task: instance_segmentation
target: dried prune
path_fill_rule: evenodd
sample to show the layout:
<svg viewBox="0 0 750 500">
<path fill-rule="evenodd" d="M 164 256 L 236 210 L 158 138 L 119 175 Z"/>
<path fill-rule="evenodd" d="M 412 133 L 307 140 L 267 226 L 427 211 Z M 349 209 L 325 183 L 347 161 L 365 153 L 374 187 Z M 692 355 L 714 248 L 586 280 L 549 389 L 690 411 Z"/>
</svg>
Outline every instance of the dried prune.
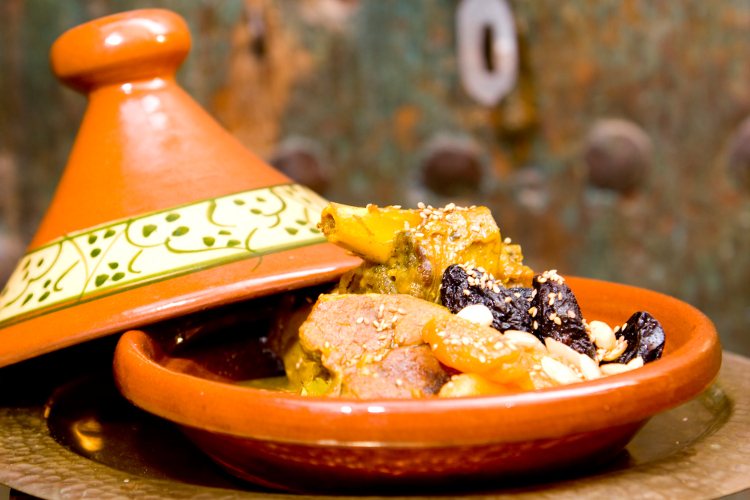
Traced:
<svg viewBox="0 0 750 500">
<path fill-rule="evenodd" d="M 502 332 L 509 330 L 519 330 L 532 333 L 532 320 L 528 312 L 532 292 L 532 288 L 506 288 L 499 283 L 494 283 L 491 278 L 479 268 L 464 267 L 460 265 L 451 265 L 445 271 L 442 278 L 441 297 L 442 304 L 455 314 L 467 306 L 475 304 L 482 304 L 489 308 L 493 316 L 492 327 Z"/>
<path fill-rule="evenodd" d="M 635 312 L 627 321 L 620 337 L 624 337 L 628 344 L 626 350 L 616 359 L 612 362 L 617 363 L 626 364 L 637 357 L 642 357 L 644 364 L 660 358 L 665 344 L 665 334 L 662 326 L 654 317 L 647 312 Z"/>
<path fill-rule="evenodd" d="M 535 292 L 531 305 L 531 310 L 533 333 L 541 340 L 550 337 L 567 345 L 580 353 L 587 355 L 596 360 L 596 348 L 589 336 L 583 321 L 583 317 L 575 297 L 571 290 L 561 277 L 554 272 L 545 272 L 544 274 L 535 276 L 533 280 L 533 288 Z"/>
</svg>

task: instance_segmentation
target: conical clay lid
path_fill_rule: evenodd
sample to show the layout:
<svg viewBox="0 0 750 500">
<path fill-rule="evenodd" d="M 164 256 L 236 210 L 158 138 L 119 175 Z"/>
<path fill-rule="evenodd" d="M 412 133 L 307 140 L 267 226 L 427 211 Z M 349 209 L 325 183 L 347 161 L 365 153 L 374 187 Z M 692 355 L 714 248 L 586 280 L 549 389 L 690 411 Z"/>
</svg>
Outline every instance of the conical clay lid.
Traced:
<svg viewBox="0 0 750 500">
<path fill-rule="evenodd" d="M 52 47 L 51 60 L 54 73 L 65 84 L 88 95 L 89 104 L 64 173 L 48 211 L 30 247 L 0 294 L 0 367 L 100 336 L 215 306 L 332 280 L 359 262 L 328 243 L 315 226 L 326 202 L 313 192 L 294 183 L 245 149 L 175 83 L 174 74 L 190 50 L 190 38 L 186 23 L 176 14 L 163 10 L 140 10 L 109 16 L 72 29 L 61 36 Z"/>
</svg>

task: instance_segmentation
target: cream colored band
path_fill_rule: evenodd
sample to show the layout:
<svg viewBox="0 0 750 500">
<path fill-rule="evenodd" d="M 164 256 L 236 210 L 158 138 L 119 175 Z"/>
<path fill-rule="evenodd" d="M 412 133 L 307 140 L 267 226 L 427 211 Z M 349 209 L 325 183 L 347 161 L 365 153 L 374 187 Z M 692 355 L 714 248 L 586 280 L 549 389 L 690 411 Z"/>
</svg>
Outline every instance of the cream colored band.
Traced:
<svg viewBox="0 0 750 500">
<path fill-rule="evenodd" d="M 30 252 L 22 258 L 0 296 L 0 328 L 7 323 L 61 304 L 80 301 L 107 292 L 113 293 L 150 281 L 167 278 L 234 261 L 251 258 L 326 241 L 316 225 L 327 202 L 309 189 L 294 183 L 247 191 L 135 217 L 72 233 Z"/>
</svg>

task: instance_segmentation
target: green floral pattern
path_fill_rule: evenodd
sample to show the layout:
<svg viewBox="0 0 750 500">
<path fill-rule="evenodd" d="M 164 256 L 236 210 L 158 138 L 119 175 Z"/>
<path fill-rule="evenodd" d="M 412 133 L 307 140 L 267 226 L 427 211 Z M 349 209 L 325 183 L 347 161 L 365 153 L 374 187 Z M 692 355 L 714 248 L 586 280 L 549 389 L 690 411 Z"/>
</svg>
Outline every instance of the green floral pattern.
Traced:
<svg viewBox="0 0 750 500">
<path fill-rule="evenodd" d="M 288 184 L 234 194 L 110 223 L 94 228 L 69 234 L 29 253 L 20 261 L 6 286 L 0 293 L 0 327 L 59 306 L 118 292 L 153 281 L 184 274 L 234 261 L 253 258 L 293 248 L 325 242 L 325 238 L 316 227 L 321 212 L 327 202 L 309 189 L 295 184 Z"/>
</svg>

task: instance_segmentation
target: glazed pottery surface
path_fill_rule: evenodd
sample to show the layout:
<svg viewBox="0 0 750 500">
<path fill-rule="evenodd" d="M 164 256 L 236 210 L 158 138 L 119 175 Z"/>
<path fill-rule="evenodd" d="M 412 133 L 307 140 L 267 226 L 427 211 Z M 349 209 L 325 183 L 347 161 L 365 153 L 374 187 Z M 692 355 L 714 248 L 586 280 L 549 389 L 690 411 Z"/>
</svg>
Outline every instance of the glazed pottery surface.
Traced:
<svg viewBox="0 0 750 500">
<path fill-rule="evenodd" d="M 114 373 L 120 391 L 135 405 L 178 424 L 186 435 L 218 463 L 237 476 L 266 485 L 298 491 L 368 492 L 393 486 L 433 487 L 469 481 L 473 483 L 514 476 L 580 472 L 616 456 L 649 417 L 680 405 L 704 391 L 716 378 L 721 362 L 721 350 L 714 326 L 703 314 L 687 304 L 661 294 L 627 286 L 570 277 L 569 282 L 587 319 L 622 324 L 636 311 L 648 311 L 663 324 L 667 339 L 663 358 L 637 370 L 589 382 L 519 394 L 453 399 L 391 400 L 357 400 L 338 398 L 307 397 L 242 387 L 206 368 L 206 359 L 171 356 L 153 338 L 141 331 L 129 331 L 121 338 L 115 353 Z"/>
<path fill-rule="evenodd" d="M 249 152 L 177 86 L 173 76 L 190 49 L 190 35 L 182 18 L 168 11 L 153 9 L 121 13 L 88 23 L 64 33 L 51 48 L 51 67 L 64 84 L 88 95 L 89 104 L 56 194 L 28 250 L 0 295 L 0 367 L 79 342 L 221 304 L 330 281 L 360 262 L 328 243 L 315 227 L 325 201 L 304 187 L 295 184 Z"/>
</svg>

